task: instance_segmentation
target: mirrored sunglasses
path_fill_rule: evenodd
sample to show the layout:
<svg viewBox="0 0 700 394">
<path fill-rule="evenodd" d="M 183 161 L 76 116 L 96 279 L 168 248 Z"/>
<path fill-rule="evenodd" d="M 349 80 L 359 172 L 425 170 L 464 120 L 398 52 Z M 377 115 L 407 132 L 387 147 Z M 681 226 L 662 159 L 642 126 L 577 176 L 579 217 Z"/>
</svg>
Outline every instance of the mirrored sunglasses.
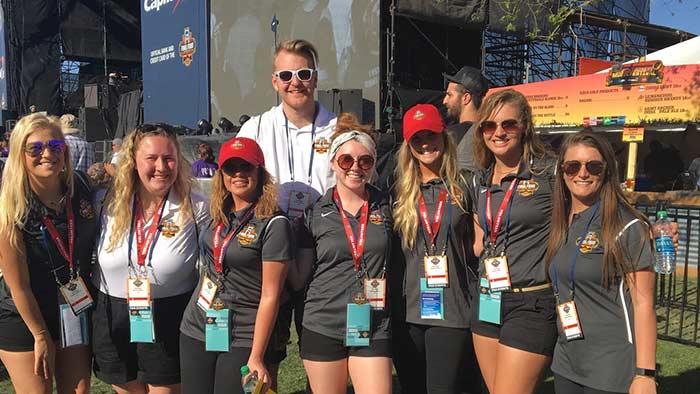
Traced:
<svg viewBox="0 0 700 394">
<path fill-rule="evenodd" d="M 356 159 L 348 154 L 343 154 L 338 157 L 336 161 L 340 168 L 346 171 L 350 170 L 357 161 L 359 168 L 365 171 L 372 169 L 375 163 L 374 157 L 367 155 L 363 155 Z"/>
<path fill-rule="evenodd" d="M 46 143 L 39 141 L 33 142 L 25 144 L 25 153 L 32 157 L 36 157 L 42 154 L 45 149 L 49 149 L 49 151 L 55 154 L 60 154 L 64 153 L 66 146 L 65 141 L 59 140 L 50 140 Z"/>
</svg>

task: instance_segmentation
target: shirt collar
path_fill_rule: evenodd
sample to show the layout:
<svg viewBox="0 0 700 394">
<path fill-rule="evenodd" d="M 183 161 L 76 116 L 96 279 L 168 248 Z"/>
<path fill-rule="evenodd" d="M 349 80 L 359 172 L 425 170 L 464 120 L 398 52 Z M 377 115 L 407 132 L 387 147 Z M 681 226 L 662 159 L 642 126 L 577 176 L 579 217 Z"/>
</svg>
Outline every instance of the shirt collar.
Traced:
<svg viewBox="0 0 700 394">
<path fill-rule="evenodd" d="M 372 209 L 380 202 L 382 201 L 382 191 L 373 185 L 367 184 L 367 189 L 369 193 L 369 204 Z M 318 202 L 321 207 L 330 207 L 335 205 L 335 202 L 333 200 L 333 192 L 335 189 L 335 185 L 334 187 L 329 188 L 325 194 L 319 198 Z"/>
<path fill-rule="evenodd" d="M 318 109 L 315 122 L 316 130 L 328 126 L 330 123 L 336 116 L 323 107 L 320 103 L 316 102 L 315 103 Z M 280 105 L 274 108 L 275 117 L 277 126 L 284 130 L 285 124 L 285 117 L 282 103 Z M 301 128 L 297 128 L 293 123 L 289 122 L 288 125 L 290 131 L 311 131 L 312 127 L 311 123 Z"/>
</svg>

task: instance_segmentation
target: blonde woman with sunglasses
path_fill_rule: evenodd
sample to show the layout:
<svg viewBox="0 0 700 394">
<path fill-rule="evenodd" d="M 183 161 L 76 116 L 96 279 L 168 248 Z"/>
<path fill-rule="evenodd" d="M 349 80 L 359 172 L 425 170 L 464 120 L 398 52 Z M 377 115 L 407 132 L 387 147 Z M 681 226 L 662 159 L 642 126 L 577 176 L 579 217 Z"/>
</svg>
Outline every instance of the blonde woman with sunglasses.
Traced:
<svg viewBox="0 0 700 394">
<path fill-rule="evenodd" d="M 73 172 L 59 119 L 33 113 L 21 119 L 14 128 L 10 140 L 10 152 L 4 173 L 0 198 L 0 338 L 0 359 L 6 367 L 15 390 L 20 393 L 51 393 L 55 379 L 57 393 L 88 393 L 90 384 L 90 357 L 86 326 L 93 299 L 87 287 L 96 227 L 95 217 L 90 188 L 84 175 Z M 61 333 L 67 331 L 74 335 L 67 338 Z"/>
</svg>

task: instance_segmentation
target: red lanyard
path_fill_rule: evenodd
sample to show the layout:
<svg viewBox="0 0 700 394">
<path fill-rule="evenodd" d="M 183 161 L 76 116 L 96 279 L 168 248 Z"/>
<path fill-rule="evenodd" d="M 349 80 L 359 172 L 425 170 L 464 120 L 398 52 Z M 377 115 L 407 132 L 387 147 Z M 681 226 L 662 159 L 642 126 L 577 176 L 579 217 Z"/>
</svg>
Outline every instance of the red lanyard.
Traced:
<svg viewBox="0 0 700 394">
<path fill-rule="evenodd" d="M 497 212 L 495 222 L 492 220 L 491 203 L 491 194 L 490 190 L 487 190 L 486 197 L 486 218 L 488 227 L 490 230 L 490 241 L 492 245 L 496 244 L 497 237 L 501 227 L 505 213 L 507 209 L 518 181 L 516 177 L 511 183 Z"/>
<path fill-rule="evenodd" d="M 428 214 L 424 198 L 421 194 L 419 201 L 419 208 L 420 216 L 424 231 L 427 233 L 431 241 L 431 246 L 435 247 L 435 241 L 440 227 L 442 215 L 448 194 L 447 189 L 441 189 L 439 193 L 438 200 L 434 214 L 432 225 L 429 221 Z"/>
<path fill-rule="evenodd" d="M 237 228 L 226 236 L 222 243 L 221 234 L 224 224 L 222 221 L 218 223 L 213 234 L 213 248 L 215 269 L 217 273 L 222 274 L 223 272 L 223 264 L 225 253 L 232 238 L 237 235 L 248 221 L 255 209 L 255 204 L 249 208 L 241 219 Z"/>
<path fill-rule="evenodd" d="M 159 226 L 160 221 L 164 206 L 167 196 L 163 198 L 157 207 L 148 230 L 148 233 L 144 235 L 144 221 L 143 217 L 142 204 L 138 195 L 135 195 L 135 213 L 134 211 L 135 230 L 137 245 L 137 264 L 144 267 L 147 255 Z"/>
<path fill-rule="evenodd" d="M 42 220 L 51 237 L 60 253 L 68 263 L 71 271 L 73 270 L 73 257 L 75 234 L 75 220 L 73 212 L 71 199 L 70 198 L 66 200 L 66 210 L 68 230 L 68 248 L 67 248 L 60 235 L 50 218 L 48 216 L 44 216 Z"/>
<path fill-rule="evenodd" d="M 358 239 L 356 243 L 352 228 L 344 211 L 336 188 L 334 189 L 333 198 L 338 209 L 342 220 L 349 246 L 353 257 L 355 270 L 358 271 L 360 267 L 365 245 L 368 216 L 368 202 L 365 202 L 362 207 L 359 224 Z"/>
</svg>

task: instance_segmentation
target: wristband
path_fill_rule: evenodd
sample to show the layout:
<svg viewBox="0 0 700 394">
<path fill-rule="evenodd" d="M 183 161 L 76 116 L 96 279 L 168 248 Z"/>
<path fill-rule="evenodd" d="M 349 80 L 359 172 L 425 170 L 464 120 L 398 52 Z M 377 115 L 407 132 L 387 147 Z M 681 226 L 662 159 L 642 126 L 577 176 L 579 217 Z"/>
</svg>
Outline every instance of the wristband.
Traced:
<svg viewBox="0 0 700 394">
<path fill-rule="evenodd" d="M 657 370 L 655 369 L 636 368 L 634 373 L 638 376 L 656 378 L 657 374 Z"/>
</svg>

